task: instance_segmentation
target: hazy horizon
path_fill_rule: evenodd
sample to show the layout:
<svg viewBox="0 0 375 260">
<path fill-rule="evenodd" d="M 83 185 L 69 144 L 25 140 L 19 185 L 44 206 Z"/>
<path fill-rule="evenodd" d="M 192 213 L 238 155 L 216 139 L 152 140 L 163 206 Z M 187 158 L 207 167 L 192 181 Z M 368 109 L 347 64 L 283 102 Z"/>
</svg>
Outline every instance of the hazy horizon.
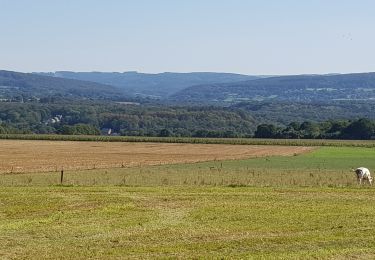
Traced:
<svg viewBox="0 0 375 260">
<path fill-rule="evenodd" d="M 0 29 L 5 36 L 0 42 L 0 69 L 24 72 L 52 72 L 56 71 L 101 72 L 116 72 L 137 71 L 141 73 L 186 72 L 220 72 L 253 75 L 296 75 L 307 74 L 360 73 L 375 71 L 375 54 L 372 50 L 375 42 L 372 26 L 375 22 L 373 14 L 375 2 L 368 0 L 355 1 L 341 0 L 304 2 L 295 0 L 277 1 L 254 1 L 236 0 L 232 1 L 194 0 L 187 2 L 178 2 L 170 0 L 151 1 L 147 0 L 131 1 L 110 0 L 105 2 L 97 0 L 66 1 L 62 2 L 43 0 L 28 1 L 24 0 L 0 0 Z"/>
<path fill-rule="evenodd" d="M 57 70 L 55 71 L 32 71 L 28 72 L 22 71 L 17 71 L 15 72 L 30 73 L 54 73 L 63 72 L 84 73 L 120 73 L 118 74 L 125 73 L 129 73 L 148 74 L 152 74 L 157 75 L 155 74 L 174 73 L 179 74 L 200 73 L 217 73 L 236 74 L 240 75 L 257 76 L 271 76 L 275 77 L 280 76 L 288 76 L 309 75 L 328 75 L 349 74 L 356 74 L 375 73 L 375 69 L 374 71 L 353 72 L 341 73 L 337 72 L 327 73 L 314 73 L 292 74 L 246 74 L 228 71 L 173 71 L 152 72 L 136 71 L 84 71 L 62 70 Z"/>
</svg>

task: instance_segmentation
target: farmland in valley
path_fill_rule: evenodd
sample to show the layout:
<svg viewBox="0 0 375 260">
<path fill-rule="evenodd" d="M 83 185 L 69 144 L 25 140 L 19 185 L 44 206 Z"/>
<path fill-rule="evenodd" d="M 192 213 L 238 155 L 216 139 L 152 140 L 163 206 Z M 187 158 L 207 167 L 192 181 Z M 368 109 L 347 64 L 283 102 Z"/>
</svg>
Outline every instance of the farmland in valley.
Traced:
<svg viewBox="0 0 375 260">
<path fill-rule="evenodd" d="M 254 258 L 283 259 L 288 258 L 373 259 L 375 255 L 375 228 L 373 224 L 375 196 L 373 188 L 366 185 L 359 187 L 350 168 L 362 166 L 375 170 L 375 152 L 374 148 L 354 147 L 324 147 L 223 145 L 181 144 L 77 142 L 19 141 L 1 141 L 1 165 L 21 165 L 24 160 L 23 173 L 10 173 L 7 166 L 3 168 L 0 178 L 0 258 L 30 258 L 34 259 L 79 258 Z M 44 168 L 55 157 L 65 164 L 64 183 L 60 185 L 60 173 L 54 169 Z M 127 163 L 138 158 L 136 163 L 121 167 L 120 163 Z"/>
</svg>

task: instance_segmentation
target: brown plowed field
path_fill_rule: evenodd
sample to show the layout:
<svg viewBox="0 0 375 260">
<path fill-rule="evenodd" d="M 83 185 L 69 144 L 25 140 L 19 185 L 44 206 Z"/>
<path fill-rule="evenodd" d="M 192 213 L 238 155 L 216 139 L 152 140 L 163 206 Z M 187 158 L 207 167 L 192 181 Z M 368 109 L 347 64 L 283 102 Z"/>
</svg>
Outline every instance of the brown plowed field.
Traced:
<svg viewBox="0 0 375 260">
<path fill-rule="evenodd" d="M 43 141 L 0 140 L 0 173 L 7 173 L 49 171 L 61 170 L 61 168 L 73 170 L 100 168 L 129 167 L 147 165 L 172 164 L 175 163 L 190 163 L 217 160 L 245 159 L 254 157 L 271 156 L 277 155 L 286 156 L 308 152 L 315 148 L 308 147 L 280 146 L 240 145 L 181 144 L 159 143 L 130 143 L 120 142 L 116 143 L 96 142 Z"/>
</svg>

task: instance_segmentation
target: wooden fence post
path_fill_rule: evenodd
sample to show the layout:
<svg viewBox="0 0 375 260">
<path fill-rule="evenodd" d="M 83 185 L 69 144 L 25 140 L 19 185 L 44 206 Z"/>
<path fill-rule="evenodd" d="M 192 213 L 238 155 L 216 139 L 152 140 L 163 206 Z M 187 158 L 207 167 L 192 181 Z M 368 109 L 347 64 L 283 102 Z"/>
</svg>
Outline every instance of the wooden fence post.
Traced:
<svg viewBox="0 0 375 260">
<path fill-rule="evenodd" d="M 64 171 L 63 166 L 61 170 L 61 175 L 60 184 L 63 184 L 63 179 Z"/>
</svg>

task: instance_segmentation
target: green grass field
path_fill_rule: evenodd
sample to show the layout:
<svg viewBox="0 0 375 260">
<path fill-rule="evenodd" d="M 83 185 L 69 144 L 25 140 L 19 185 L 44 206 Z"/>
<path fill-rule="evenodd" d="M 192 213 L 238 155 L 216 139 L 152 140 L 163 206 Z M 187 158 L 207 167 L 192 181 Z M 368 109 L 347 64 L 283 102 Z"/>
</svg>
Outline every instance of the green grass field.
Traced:
<svg viewBox="0 0 375 260">
<path fill-rule="evenodd" d="M 80 259 L 95 258 L 107 259 L 140 258 L 205 258 L 304 259 L 375 259 L 375 189 L 368 186 L 359 187 L 350 168 L 362 166 L 375 169 L 375 148 L 325 147 L 308 154 L 289 157 L 272 157 L 235 161 L 213 162 L 99 170 L 65 172 L 64 186 L 59 185 L 59 172 L 0 175 L 0 259 L 76 258 Z"/>
</svg>

